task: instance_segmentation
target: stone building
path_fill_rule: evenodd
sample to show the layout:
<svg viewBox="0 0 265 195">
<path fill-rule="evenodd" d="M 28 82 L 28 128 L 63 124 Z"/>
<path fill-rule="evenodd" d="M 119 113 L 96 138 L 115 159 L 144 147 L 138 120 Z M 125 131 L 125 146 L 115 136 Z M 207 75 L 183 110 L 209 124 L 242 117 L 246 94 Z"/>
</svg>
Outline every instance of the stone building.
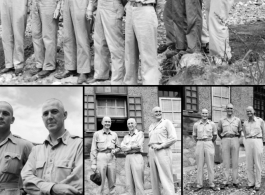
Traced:
<svg viewBox="0 0 265 195">
<path fill-rule="evenodd" d="M 178 138 L 177 143 L 172 148 L 174 158 L 174 177 L 180 179 L 181 177 L 181 137 L 181 103 L 182 87 L 170 87 L 165 86 L 157 87 L 104 87 L 85 87 L 84 102 L 84 117 L 85 124 L 84 129 L 85 149 L 86 165 L 85 169 L 88 176 L 91 174 L 89 156 L 93 134 L 96 131 L 102 129 L 101 121 L 103 117 L 107 115 L 111 117 L 112 121 L 111 129 L 117 133 L 120 140 L 121 141 L 128 132 L 127 127 L 127 118 L 135 118 L 137 122 L 137 129 L 144 131 L 145 136 L 144 151 L 143 156 L 147 162 L 148 142 L 149 142 L 148 129 L 153 120 L 152 117 L 152 109 L 156 106 L 160 106 L 162 109 L 163 117 L 171 120 L 175 126 Z M 117 193 L 119 194 L 126 193 L 124 165 L 124 154 L 120 153 L 117 156 Z M 145 165 L 145 189 L 151 189 L 149 168 Z M 96 185 L 92 184 L 87 177 L 86 180 L 86 188 L 90 187 L 89 192 L 91 194 L 96 194 Z"/>
<path fill-rule="evenodd" d="M 225 108 L 227 103 L 231 102 L 234 106 L 234 115 L 244 120 L 247 119 L 246 112 L 246 106 L 253 106 L 256 112 L 256 116 L 258 116 L 265 119 L 265 87 L 235 87 L 221 86 L 219 87 L 184 87 L 183 102 L 183 166 L 186 167 L 195 165 L 195 143 L 191 136 L 192 132 L 193 124 L 201 118 L 200 112 L 202 108 L 207 108 L 210 114 L 209 119 L 213 121 L 217 124 L 220 119 L 226 115 Z M 215 161 L 218 162 L 222 161 L 220 153 L 220 138 L 217 138 L 216 145 L 216 150 Z"/>
</svg>

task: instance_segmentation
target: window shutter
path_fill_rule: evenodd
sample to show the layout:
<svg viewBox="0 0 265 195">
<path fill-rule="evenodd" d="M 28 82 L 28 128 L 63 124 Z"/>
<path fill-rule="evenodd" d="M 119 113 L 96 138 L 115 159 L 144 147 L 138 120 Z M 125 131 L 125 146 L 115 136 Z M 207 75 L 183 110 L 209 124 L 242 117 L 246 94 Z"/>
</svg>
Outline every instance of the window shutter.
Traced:
<svg viewBox="0 0 265 195">
<path fill-rule="evenodd" d="M 95 104 L 95 95 L 85 95 L 85 114 L 84 112 L 85 118 L 85 131 L 96 131 L 96 121 Z"/>
<path fill-rule="evenodd" d="M 143 121 L 142 106 L 142 100 L 140 96 L 128 96 L 128 114 L 129 118 L 134 118 L 136 120 L 137 124 L 137 129 L 140 130 L 144 131 Z"/>
</svg>

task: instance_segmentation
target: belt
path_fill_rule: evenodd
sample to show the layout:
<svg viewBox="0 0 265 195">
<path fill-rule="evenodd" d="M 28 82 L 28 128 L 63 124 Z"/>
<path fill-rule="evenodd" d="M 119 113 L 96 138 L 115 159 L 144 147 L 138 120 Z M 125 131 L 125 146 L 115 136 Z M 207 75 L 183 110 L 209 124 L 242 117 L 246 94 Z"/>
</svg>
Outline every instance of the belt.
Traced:
<svg viewBox="0 0 265 195">
<path fill-rule="evenodd" d="M 108 149 L 107 150 L 101 151 L 98 152 L 100 153 L 111 153 L 112 150 Z"/>
<path fill-rule="evenodd" d="M 19 184 L 17 183 L 0 183 L 0 189 L 5 189 L 14 188 L 18 188 L 19 190 Z"/>
<path fill-rule="evenodd" d="M 143 154 L 140 152 L 135 152 L 131 153 L 126 153 L 126 155 L 135 154 Z"/>
<path fill-rule="evenodd" d="M 262 139 L 262 137 L 248 137 L 245 139 Z"/>
<path fill-rule="evenodd" d="M 222 137 L 224 138 L 229 138 L 240 137 L 237 135 L 231 134 L 227 134 Z"/>
<path fill-rule="evenodd" d="M 153 8 L 155 4 L 154 3 L 144 4 L 140 2 L 130 1 L 130 5 L 133 7 L 138 7 L 149 6 L 153 6 Z"/>
<path fill-rule="evenodd" d="M 197 139 L 197 141 L 212 141 L 212 139 Z"/>
</svg>

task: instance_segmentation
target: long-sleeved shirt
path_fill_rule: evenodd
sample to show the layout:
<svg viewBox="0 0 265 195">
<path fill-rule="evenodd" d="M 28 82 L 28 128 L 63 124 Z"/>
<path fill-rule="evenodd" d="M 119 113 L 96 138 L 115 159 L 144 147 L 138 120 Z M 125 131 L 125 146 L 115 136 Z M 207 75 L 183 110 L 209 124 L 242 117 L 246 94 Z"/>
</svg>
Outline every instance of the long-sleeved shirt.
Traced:
<svg viewBox="0 0 265 195">
<path fill-rule="evenodd" d="M 238 118 L 234 116 L 230 119 L 230 120 L 226 117 L 220 120 L 218 124 L 217 130 L 221 132 L 221 136 L 225 136 L 227 134 L 235 135 L 239 135 L 242 129 L 241 120 Z"/>
<path fill-rule="evenodd" d="M 204 124 L 202 120 L 200 120 L 196 122 L 193 127 L 193 136 L 196 136 L 198 140 L 199 139 L 212 139 L 213 137 L 213 135 L 217 135 L 217 129 L 213 121 L 207 120 Z"/>
<path fill-rule="evenodd" d="M 17 136 L 10 133 L 8 137 L 0 143 L 0 194 L 9 195 L 20 195 L 20 189 L 22 186 L 21 179 L 20 175 L 22 167 L 26 164 L 29 155 L 32 149 L 33 145 L 32 143 Z M 2 192 L 2 189 L 15 189 L 13 190 L 3 190 Z"/>
<path fill-rule="evenodd" d="M 50 136 L 48 136 L 42 145 L 35 146 L 32 151 L 26 164 L 22 170 L 21 174 L 24 186 L 26 191 L 30 194 L 47 194 L 47 195 L 51 193 L 51 188 L 57 183 L 70 185 L 76 188 L 79 192 L 83 192 L 83 141 L 80 137 L 72 135 L 66 130 L 66 131 L 61 137 L 57 138 L 57 143 L 55 144 L 52 143 Z"/>
<path fill-rule="evenodd" d="M 139 152 L 143 153 L 144 136 L 144 133 L 141 131 L 137 131 L 139 130 L 135 129 L 134 132 L 128 134 L 124 136 L 124 138 L 121 144 L 121 148 L 123 147 L 127 147 L 132 148 L 129 150 L 124 152 L 127 153 L 132 153 Z"/>
<path fill-rule="evenodd" d="M 117 152 L 121 149 L 120 148 L 118 137 L 116 133 L 110 130 L 107 132 L 103 129 L 94 133 L 91 148 L 91 155 L 90 153 L 92 165 L 97 165 L 97 156 L 98 152 L 102 152 L 110 149 L 110 150 L 114 149 L 116 153 Z"/>
<path fill-rule="evenodd" d="M 174 144 L 177 140 L 177 136 L 175 128 L 171 121 L 167 119 L 162 119 L 156 124 L 154 123 L 150 125 L 149 130 L 149 136 L 150 138 L 148 146 L 150 146 L 153 144 L 162 144 L 163 146 L 163 148 L 167 148 Z"/>
<path fill-rule="evenodd" d="M 243 127 L 243 131 L 246 138 L 251 137 L 259 137 L 263 138 L 263 141 L 265 141 L 265 131 L 264 122 L 261 118 L 257 117 L 254 117 L 252 122 L 248 120 L 244 121 Z"/>
</svg>

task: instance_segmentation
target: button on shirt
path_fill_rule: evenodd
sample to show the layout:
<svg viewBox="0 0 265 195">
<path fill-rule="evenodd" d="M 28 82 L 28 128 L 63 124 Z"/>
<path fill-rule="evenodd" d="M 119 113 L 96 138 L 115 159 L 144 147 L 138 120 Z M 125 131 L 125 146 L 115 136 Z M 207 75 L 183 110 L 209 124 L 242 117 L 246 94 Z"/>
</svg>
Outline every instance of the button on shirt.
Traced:
<svg viewBox="0 0 265 195">
<path fill-rule="evenodd" d="M 148 146 L 150 146 L 153 144 L 163 144 L 163 147 L 166 148 L 170 147 L 172 145 L 177 141 L 177 137 L 175 128 L 171 121 L 167 119 L 161 119 L 158 123 L 154 123 L 150 125 L 149 130 L 149 136 L 150 138 Z"/>
<path fill-rule="evenodd" d="M 251 137 L 259 137 L 264 138 L 265 133 L 264 122 L 261 118 L 257 117 L 255 117 L 254 116 L 253 121 L 246 120 L 243 125 L 243 128 L 244 134 L 246 138 Z"/>
<path fill-rule="evenodd" d="M 77 136 L 70 135 L 70 134 L 67 130 L 62 136 L 57 139 L 57 143 L 53 145 L 53 144 L 49 135 L 42 145 L 35 146 L 32 151 L 29 157 L 28 161 L 24 167 L 21 173 L 25 190 L 30 194 L 50 194 L 51 189 L 53 185 L 57 183 L 66 184 L 70 185 L 76 188 L 79 192 L 83 192 L 83 140 Z"/>
<path fill-rule="evenodd" d="M 92 165 L 96 165 L 97 163 L 97 156 L 98 152 L 102 152 L 111 149 L 109 150 L 115 149 L 115 152 L 118 152 L 120 149 L 118 137 L 116 133 L 110 130 L 107 132 L 103 129 L 94 133 L 91 148 L 91 157 Z"/>
<path fill-rule="evenodd" d="M 239 135 L 239 131 L 240 132 L 242 127 L 241 126 L 241 120 L 238 118 L 234 116 L 230 119 L 226 118 L 221 119 L 218 124 L 218 131 L 222 131 L 221 136 L 225 136 L 227 134 L 235 135 Z"/>
<path fill-rule="evenodd" d="M 121 147 L 132 147 L 134 148 L 130 150 L 125 152 L 126 153 L 132 153 L 139 152 L 143 153 L 144 136 L 144 133 L 141 131 L 137 131 L 139 130 L 135 129 L 134 132 L 130 133 L 127 136 L 126 134 L 121 144 Z"/>
<path fill-rule="evenodd" d="M 194 124 L 193 129 L 193 136 L 197 136 L 197 139 L 212 139 L 213 137 L 213 135 L 217 135 L 217 129 L 213 121 L 207 120 L 204 124 L 202 120 L 200 120 Z"/>
<path fill-rule="evenodd" d="M 20 194 L 20 187 L 22 187 L 22 183 L 20 177 L 20 173 L 23 166 L 25 165 L 33 146 L 32 143 L 10 133 L 10 134 L 5 140 L 0 143 L 0 193 L 1 195 L 3 191 L 5 195 L 13 194 L 12 195 Z M 10 188 L 14 189 L 18 188 L 17 192 L 14 191 L 16 190 L 10 191 L 6 190 L 2 191 L 4 189 L 10 189 Z"/>
</svg>

